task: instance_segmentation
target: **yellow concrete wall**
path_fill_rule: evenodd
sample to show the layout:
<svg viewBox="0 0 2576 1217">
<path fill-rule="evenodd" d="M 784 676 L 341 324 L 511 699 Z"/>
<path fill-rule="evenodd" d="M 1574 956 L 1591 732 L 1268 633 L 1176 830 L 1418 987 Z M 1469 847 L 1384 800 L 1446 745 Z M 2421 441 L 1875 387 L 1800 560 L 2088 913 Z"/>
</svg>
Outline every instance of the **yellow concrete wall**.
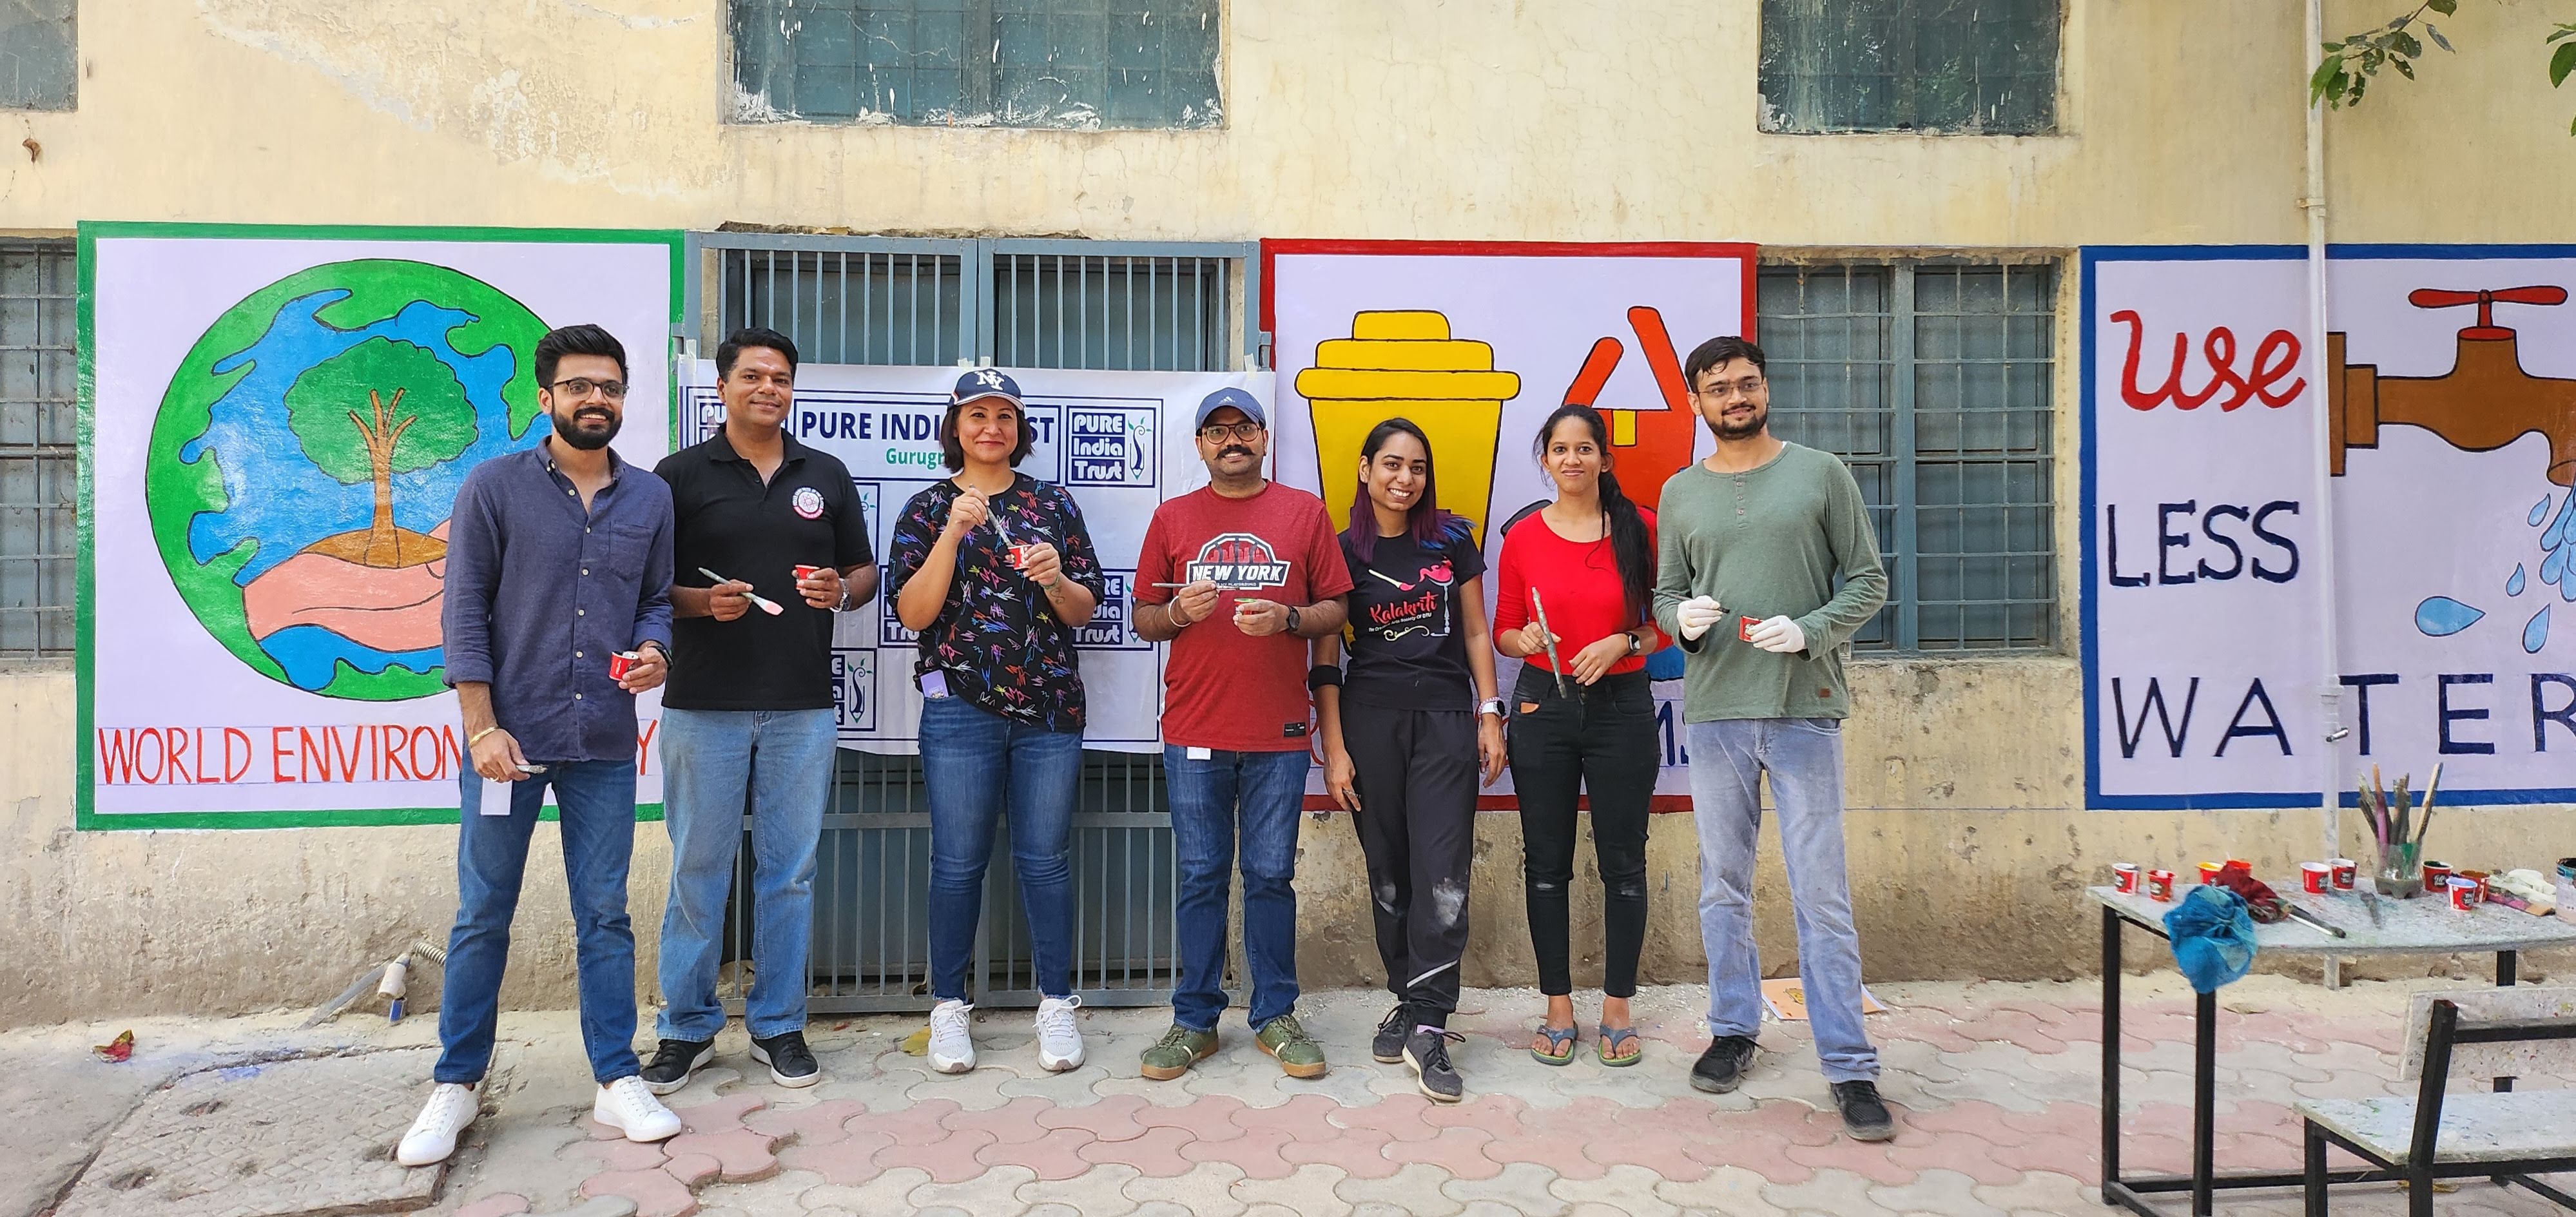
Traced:
<svg viewBox="0 0 2576 1217">
<path fill-rule="evenodd" d="M 1076 132 L 725 124 L 731 88 L 718 0 L 521 0 L 489 5 L 349 4 L 336 0 L 92 0 L 81 13 L 80 109 L 0 118 L 0 231 L 65 231 L 80 219 L 691 227 L 740 224 L 879 232 L 1212 240 L 1294 237 L 1598 240 L 1745 239 L 1775 248 L 2070 248 L 2084 243 L 2298 242 L 2304 47 L 2295 2 L 2069 0 L 2060 135 L 2031 138 L 1759 135 L 1753 0 L 1231 0 L 1222 43 L 1226 127 L 1192 132 Z M 72 682 L 66 673 L 0 676 L 0 1024 L 113 1011 L 215 1012 L 311 1003 L 453 912 L 452 828 L 73 834 Z M 2094 814 L 2081 811 L 2080 681 L 2071 657 L 1862 663 L 1848 742 L 1856 903 L 1872 977 L 2069 975 L 2089 969 L 2096 941 L 2074 893 L 2115 861 L 2245 856 L 2274 873 L 2319 850 L 2318 812 Z M 2335 240 L 2564 241 L 2576 165 L 2576 91 L 2553 93 L 2543 75 L 2547 5 L 2465 5 L 2415 86 L 2389 77 L 2363 110 L 2329 119 Z M 1373 982 L 1354 844 L 1345 825 L 1309 823 L 1301 872 L 1310 984 Z M 1481 824 L 1473 982 L 1527 983 L 1513 817 Z M 1696 976 L 1695 861 L 1687 816 L 1663 816 L 1654 829 L 1649 977 Z M 2576 814 L 2530 807 L 2439 819 L 2430 849 L 2461 863 L 2576 853 Z M 566 1005 L 572 972 L 559 869 L 535 865 L 508 1000 Z M 2074 284 L 2061 292 L 2059 491 L 2065 638 L 2074 639 Z M 648 974 L 668 849 L 653 827 L 639 829 L 633 902 Z M 1768 966 L 1793 963 L 1777 858 L 1766 864 L 1760 920 Z M 2332 0 L 2329 30 L 2363 29 L 2402 4 Z M 1596 932 L 1597 895 L 1578 905 L 1579 933 Z"/>
</svg>

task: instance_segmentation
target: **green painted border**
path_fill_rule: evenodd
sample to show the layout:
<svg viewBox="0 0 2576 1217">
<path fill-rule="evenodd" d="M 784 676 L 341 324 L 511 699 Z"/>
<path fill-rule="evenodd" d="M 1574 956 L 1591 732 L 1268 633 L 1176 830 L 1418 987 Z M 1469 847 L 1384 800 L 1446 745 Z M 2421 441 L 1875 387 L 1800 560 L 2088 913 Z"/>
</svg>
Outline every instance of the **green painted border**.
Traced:
<svg viewBox="0 0 2576 1217">
<path fill-rule="evenodd" d="M 199 224 L 172 222 L 83 221 L 77 226 L 78 458 L 79 532 L 76 618 L 75 830 L 232 829 L 446 824 L 460 823 L 462 807 L 379 809 L 307 812 L 279 811 L 134 813 L 100 814 L 95 809 L 94 701 L 95 597 L 94 503 L 95 351 L 95 241 L 104 238 L 426 241 L 464 243 L 665 244 L 670 254 L 670 322 L 679 326 L 685 304 L 685 233 L 679 230 L 330 225 Z M 680 427 L 677 376 L 669 382 L 667 443 L 676 447 Z M 638 822 L 660 821 L 663 804 L 638 804 Z M 666 332 L 655 356 L 668 362 L 670 338 Z M 556 819 L 550 808 L 539 818 Z"/>
</svg>

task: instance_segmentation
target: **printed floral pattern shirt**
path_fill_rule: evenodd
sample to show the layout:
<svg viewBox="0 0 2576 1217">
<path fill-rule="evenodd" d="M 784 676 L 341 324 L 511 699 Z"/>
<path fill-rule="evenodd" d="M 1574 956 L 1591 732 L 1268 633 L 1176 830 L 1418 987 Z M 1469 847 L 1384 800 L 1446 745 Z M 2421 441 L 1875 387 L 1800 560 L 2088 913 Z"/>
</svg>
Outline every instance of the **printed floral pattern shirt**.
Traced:
<svg viewBox="0 0 2576 1217">
<path fill-rule="evenodd" d="M 949 693 L 995 715 L 1061 732 L 1081 731 L 1085 720 L 1085 699 L 1072 628 L 1058 618 L 1041 589 L 1010 564 L 1009 545 L 1048 542 L 1059 550 L 1063 575 L 1105 599 L 1103 577 L 1078 505 L 1061 486 L 1017 474 L 1011 487 L 989 499 L 989 508 L 1001 527 L 979 526 L 960 539 L 955 572 L 939 615 L 919 636 L 915 681 L 934 671 L 941 673 Z M 944 478 L 913 496 L 894 525 L 886 595 L 890 605 L 931 554 L 961 489 Z"/>
</svg>

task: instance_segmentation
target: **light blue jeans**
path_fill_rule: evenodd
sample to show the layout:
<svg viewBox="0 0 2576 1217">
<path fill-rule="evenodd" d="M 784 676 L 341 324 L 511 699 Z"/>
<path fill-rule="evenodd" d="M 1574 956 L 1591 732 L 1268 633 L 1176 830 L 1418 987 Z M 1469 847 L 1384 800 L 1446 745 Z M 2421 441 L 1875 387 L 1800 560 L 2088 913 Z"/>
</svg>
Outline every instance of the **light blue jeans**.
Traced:
<svg viewBox="0 0 2576 1217">
<path fill-rule="evenodd" d="M 1709 1029 L 1714 1036 L 1757 1036 L 1763 1011 L 1751 905 L 1760 815 L 1760 777 L 1767 771 L 1778 814 L 1799 946 L 1800 975 L 1823 1074 L 1829 1082 L 1876 1079 L 1880 1063 L 1863 1026 L 1861 963 L 1850 903 L 1843 825 L 1843 765 L 1841 721 L 1820 718 L 1717 720 L 1686 725 L 1690 780 L 1701 856 L 1702 888 L 1699 906 L 1710 986 Z"/>
<path fill-rule="evenodd" d="M 754 985 L 746 1000 L 746 1026 L 752 1037 L 768 1038 L 805 1028 L 817 842 L 832 786 L 837 755 L 834 710 L 718 711 L 665 709 L 659 733 L 664 767 L 665 826 L 673 846 L 672 875 L 660 946 L 658 981 L 666 1003 L 656 1022 L 660 1038 L 698 1042 L 713 1040 L 726 1019 L 716 993 L 722 933 L 749 804 L 752 857 Z"/>
</svg>

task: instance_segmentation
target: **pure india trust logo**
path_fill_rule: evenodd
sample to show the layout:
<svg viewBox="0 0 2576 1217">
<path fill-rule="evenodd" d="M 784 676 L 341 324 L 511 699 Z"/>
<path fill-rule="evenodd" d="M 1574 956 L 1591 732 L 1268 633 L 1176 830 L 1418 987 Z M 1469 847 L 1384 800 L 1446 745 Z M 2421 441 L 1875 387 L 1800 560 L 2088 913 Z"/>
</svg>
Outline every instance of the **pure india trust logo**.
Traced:
<svg viewBox="0 0 2576 1217">
<path fill-rule="evenodd" d="M 1186 577 L 1188 581 L 1209 580 L 1221 589 L 1255 590 L 1286 585 L 1290 563 L 1279 561 L 1269 543 L 1254 534 L 1231 532 L 1213 537 L 1203 545 L 1196 560 L 1187 564 Z"/>
<path fill-rule="evenodd" d="M 449 268 L 408 260 L 368 259 L 313 266 L 258 290 L 226 310 L 197 341 L 169 383 L 152 428 L 144 491 L 158 552 L 181 598 L 208 633 L 251 669 L 294 688 L 336 698 L 385 702 L 431 695 L 444 685 L 440 614 L 451 506 L 467 472 L 479 461 L 536 444 L 548 430 L 537 403 L 532 351 L 548 328 L 530 309 L 487 283 Z"/>
</svg>

